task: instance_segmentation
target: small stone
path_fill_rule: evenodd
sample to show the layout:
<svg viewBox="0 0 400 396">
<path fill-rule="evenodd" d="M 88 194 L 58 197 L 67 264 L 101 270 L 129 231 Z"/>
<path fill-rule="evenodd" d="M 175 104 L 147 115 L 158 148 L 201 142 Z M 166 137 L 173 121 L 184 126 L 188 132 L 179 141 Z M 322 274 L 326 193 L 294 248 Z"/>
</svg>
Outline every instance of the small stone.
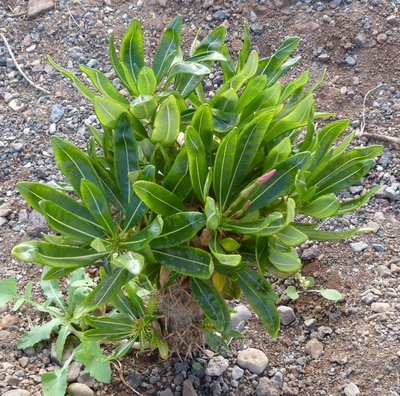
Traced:
<svg viewBox="0 0 400 396">
<path fill-rule="evenodd" d="M 231 324 L 232 328 L 240 330 L 244 329 L 245 322 L 246 322 L 250 319 L 252 314 L 251 313 L 249 309 L 244 305 L 243 304 L 239 304 L 234 308 L 236 312 L 231 314 Z"/>
<path fill-rule="evenodd" d="M 396 198 L 396 192 L 392 185 L 391 187 L 387 187 L 384 192 L 384 196 L 390 200 L 395 200 Z"/>
<path fill-rule="evenodd" d="M 381 252 L 385 251 L 385 247 L 383 245 L 379 244 L 374 244 L 372 245 L 374 250 L 377 252 Z"/>
<path fill-rule="evenodd" d="M 344 394 L 347 396 L 356 396 L 360 394 L 359 388 L 353 383 L 349 383 L 344 389 Z"/>
<path fill-rule="evenodd" d="M 311 330 L 315 329 L 317 323 L 316 319 L 312 318 L 305 320 L 304 323 L 305 327 L 309 330 Z"/>
<path fill-rule="evenodd" d="M 168 388 L 164 390 L 159 393 L 159 396 L 174 396 L 174 395 L 171 389 L 169 388 Z"/>
<path fill-rule="evenodd" d="M 316 339 L 312 339 L 308 341 L 305 347 L 305 349 L 306 353 L 312 357 L 314 359 L 318 359 L 321 355 L 323 351 L 323 344 L 319 341 Z"/>
<path fill-rule="evenodd" d="M 83 365 L 79 362 L 74 361 L 74 362 L 71 363 L 68 368 L 67 379 L 68 382 L 74 382 L 78 377 L 80 373 L 82 366 Z"/>
<path fill-rule="evenodd" d="M 73 396 L 94 396 L 94 393 L 92 389 L 91 389 L 86 385 L 82 383 L 74 383 L 69 385 L 68 390 Z"/>
<path fill-rule="evenodd" d="M 158 2 L 161 7 L 165 8 L 167 5 L 167 0 L 159 0 Z"/>
<path fill-rule="evenodd" d="M 91 59 L 87 62 L 87 66 L 91 68 L 95 68 L 97 67 L 99 62 L 98 61 L 97 59 L 93 58 Z"/>
<path fill-rule="evenodd" d="M 280 395 L 280 391 L 278 388 L 276 383 L 270 379 L 266 377 L 262 377 L 260 380 L 255 392 L 255 396 L 278 396 Z"/>
<path fill-rule="evenodd" d="M 380 33 L 382 34 L 378 34 L 376 38 L 377 42 L 380 44 L 384 43 L 387 39 L 388 38 L 386 34 L 384 33 Z"/>
<path fill-rule="evenodd" d="M 350 245 L 353 250 L 354 251 L 358 253 L 363 251 L 364 250 L 368 248 L 368 244 L 367 244 L 364 242 L 357 242 L 353 243 L 350 243 Z"/>
<path fill-rule="evenodd" d="M 29 53 L 33 52 L 36 48 L 36 44 L 32 44 L 32 45 L 27 48 L 26 47 L 26 52 Z"/>
<path fill-rule="evenodd" d="M 85 385 L 90 388 L 94 386 L 95 384 L 95 379 L 92 377 L 91 377 L 89 373 L 85 372 L 81 372 L 78 377 L 77 380 L 77 382 Z"/>
<path fill-rule="evenodd" d="M 249 19 L 251 23 L 255 23 L 257 19 L 257 15 L 256 15 L 253 10 L 252 12 L 251 10 Z"/>
<path fill-rule="evenodd" d="M 209 362 L 209 363 L 205 372 L 206 375 L 211 376 L 219 377 L 220 376 L 226 371 L 229 365 L 229 361 L 221 356 L 217 356 L 212 358 Z"/>
<path fill-rule="evenodd" d="M 354 43 L 359 46 L 363 46 L 365 45 L 367 40 L 366 39 L 365 35 L 362 33 L 358 33 L 355 37 L 354 39 Z"/>
<path fill-rule="evenodd" d="M 27 391 L 22 389 L 16 389 L 12 390 L 6 392 L 1 396 L 30 396 L 30 392 Z"/>
<path fill-rule="evenodd" d="M 346 355 L 342 354 L 332 355 L 331 361 L 336 363 L 340 365 L 345 365 L 348 361 L 348 357 Z"/>
<path fill-rule="evenodd" d="M 0 217 L 5 217 L 12 213 L 12 209 L 10 204 L 7 202 L 5 203 L 3 203 L 0 207 Z"/>
<path fill-rule="evenodd" d="M 229 17 L 230 15 L 230 11 L 226 9 L 221 9 L 217 11 L 213 14 L 213 19 L 219 20 L 223 20 Z"/>
<path fill-rule="evenodd" d="M 394 25 L 400 25 L 400 19 L 395 15 L 391 15 L 387 17 L 386 20 L 389 24 Z"/>
<path fill-rule="evenodd" d="M 350 193 L 354 195 L 354 194 L 361 193 L 363 190 L 363 186 L 353 186 L 349 187 L 349 189 Z"/>
<path fill-rule="evenodd" d="M 23 148 L 23 144 L 21 143 L 15 143 L 14 142 L 13 147 L 14 152 L 20 152 Z"/>
<path fill-rule="evenodd" d="M 29 20 L 30 19 L 34 18 L 39 15 L 54 8 L 54 5 L 52 0 L 29 0 L 27 12 L 27 16 Z"/>
<path fill-rule="evenodd" d="M 253 23 L 250 27 L 251 31 L 255 34 L 258 35 L 262 34 L 263 30 L 264 30 L 263 26 L 258 23 Z"/>
<path fill-rule="evenodd" d="M 345 58 L 345 62 L 348 66 L 352 66 L 356 65 L 356 61 L 354 57 L 349 55 Z"/>
<path fill-rule="evenodd" d="M 7 103 L 11 102 L 10 101 L 19 97 L 19 94 L 17 93 L 12 93 L 6 92 L 4 95 L 4 101 Z"/>
<path fill-rule="evenodd" d="M 237 366 L 234 366 L 232 370 L 231 376 L 233 380 L 237 380 L 241 378 L 244 374 L 244 370 Z"/>
<path fill-rule="evenodd" d="M 301 259 L 304 260 L 309 261 L 313 260 L 318 257 L 318 249 L 317 245 L 314 245 L 309 248 L 305 249 L 304 250 L 301 256 Z"/>
<path fill-rule="evenodd" d="M 330 58 L 330 55 L 326 53 L 325 53 L 318 55 L 318 60 L 320 60 L 320 61 L 325 63 L 329 62 Z"/>
<path fill-rule="evenodd" d="M 13 99 L 8 103 L 9 107 L 15 111 L 21 111 L 25 106 L 25 104 L 21 102 L 17 99 Z"/>
<path fill-rule="evenodd" d="M 52 106 L 52 110 L 51 114 L 50 119 L 52 123 L 58 123 L 61 119 L 63 116 L 65 111 L 64 107 L 60 104 L 56 104 Z"/>
<path fill-rule="evenodd" d="M 183 389 L 182 396 L 198 396 L 197 392 L 195 390 L 191 381 L 187 379 L 187 380 L 184 381 L 183 385 Z"/>
<path fill-rule="evenodd" d="M 0 227 L 7 223 L 8 223 L 8 222 L 7 218 L 3 217 L 0 217 Z"/>
<path fill-rule="evenodd" d="M 235 39 L 237 40 L 233 40 L 231 44 L 231 47 L 234 52 L 237 52 L 241 50 L 243 46 L 243 44 L 241 40 L 239 39 Z"/>
<path fill-rule="evenodd" d="M 29 358 L 25 356 L 24 356 L 20 358 L 19 361 L 21 367 L 24 368 L 28 365 L 29 361 Z"/>
<path fill-rule="evenodd" d="M 390 306 L 390 304 L 382 302 L 375 302 L 371 304 L 371 310 L 374 312 L 379 313 L 383 313 L 389 310 Z"/>
<path fill-rule="evenodd" d="M 238 352 L 237 363 L 240 367 L 244 369 L 248 369 L 251 373 L 256 374 L 262 374 L 266 368 L 268 364 L 268 359 L 266 355 L 263 351 L 253 348 L 248 348 L 248 349 Z"/>
<path fill-rule="evenodd" d="M 373 293 L 369 292 L 361 298 L 361 301 L 365 303 L 366 305 L 370 305 L 378 298 Z"/>
<path fill-rule="evenodd" d="M 294 312 L 292 308 L 287 306 L 280 306 L 277 308 L 280 318 L 281 324 L 285 325 L 286 326 L 290 324 L 296 320 L 296 317 Z"/>
<path fill-rule="evenodd" d="M 128 381 L 134 388 L 139 388 L 143 380 L 143 375 L 134 369 L 128 369 L 127 373 Z"/>
</svg>

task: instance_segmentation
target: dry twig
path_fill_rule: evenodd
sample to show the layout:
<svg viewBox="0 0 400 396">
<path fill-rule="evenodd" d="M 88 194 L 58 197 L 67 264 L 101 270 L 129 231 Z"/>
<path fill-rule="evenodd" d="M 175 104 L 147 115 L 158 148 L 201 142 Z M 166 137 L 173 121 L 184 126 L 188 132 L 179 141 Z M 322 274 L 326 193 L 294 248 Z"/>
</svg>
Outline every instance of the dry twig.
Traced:
<svg viewBox="0 0 400 396">
<path fill-rule="evenodd" d="M 362 136 L 373 139 L 384 141 L 400 145 L 400 138 L 378 134 L 368 133 L 363 133 L 363 135 Z"/>
<path fill-rule="evenodd" d="M 369 90 L 364 97 L 363 101 L 362 116 L 362 120 L 360 128 L 360 135 L 361 137 L 364 133 L 365 125 L 366 124 L 365 120 L 366 102 L 367 97 L 374 91 L 379 88 L 384 84 L 380 83 L 375 87 Z"/>
<path fill-rule="evenodd" d="M 80 30 L 80 26 L 72 14 L 71 11 L 67 5 L 66 7 L 70 16 L 73 21 L 77 26 Z"/>
<path fill-rule="evenodd" d="M 31 85 L 37 89 L 47 94 L 50 94 L 50 92 L 34 83 L 24 72 L 18 63 L 6 38 L 2 33 L 1 36 L 10 55 L 14 63 L 18 70 L 21 74 L 28 82 Z"/>
<path fill-rule="evenodd" d="M 122 370 L 121 363 L 118 361 L 114 362 L 111 362 L 118 374 L 119 378 L 124 385 L 131 390 L 137 395 L 142 396 L 142 394 L 140 393 L 129 384 L 128 384 L 123 375 Z M 115 363 L 118 362 L 118 364 Z"/>
</svg>

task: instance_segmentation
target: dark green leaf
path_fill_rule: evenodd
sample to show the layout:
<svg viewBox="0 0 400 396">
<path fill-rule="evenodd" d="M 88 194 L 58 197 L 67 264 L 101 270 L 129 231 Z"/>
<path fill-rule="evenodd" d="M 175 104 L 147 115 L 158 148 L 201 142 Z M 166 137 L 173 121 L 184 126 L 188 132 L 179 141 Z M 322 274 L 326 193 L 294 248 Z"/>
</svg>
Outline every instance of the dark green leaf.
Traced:
<svg viewBox="0 0 400 396">
<path fill-rule="evenodd" d="M 125 241 L 119 244 L 124 247 L 133 251 L 138 251 L 144 249 L 151 241 L 160 236 L 164 226 L 164 222 L 161 216 L 157 216 L 153 221 L 153 222 L 133 236 L 129 238 Z"/>
</svg>

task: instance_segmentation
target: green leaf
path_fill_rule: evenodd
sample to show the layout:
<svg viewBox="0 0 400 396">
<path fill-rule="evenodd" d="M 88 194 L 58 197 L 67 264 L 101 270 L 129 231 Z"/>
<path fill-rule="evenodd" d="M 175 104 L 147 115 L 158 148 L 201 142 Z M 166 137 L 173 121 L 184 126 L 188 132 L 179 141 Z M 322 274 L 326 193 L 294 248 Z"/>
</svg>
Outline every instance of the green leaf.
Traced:
<svg viewBox="0 0 400 396">
<path fill-rule="evenodd" d="M 351 237 L 361 232 L 372 232 L 375 230 L 370 227 L 360 227 L 348 230 L 342 231 L 330 231 L 318 230 L 314 229 L 319 225 L 314 223 L 311 228 L 309 224 L 296 223 L 292 223 L 292 225 L 302 232 L 307 235 L 309 240 L 320 241 L 325 241 L 342 239 L 346 239 Z"/>
<path fill-rule="evenodd" d="M 143 66 L 140 70 L 140 71 L 137 78 L 137 85 L 139 92 L 140 95 L 153 95 L 157 87 L 157 81 L 153 69 L 147 66 Z"/>
<path fill-rule="evenodd" d="M 194 51 L 194 55 L 201 54 L 208 51 L 220 51 L 225 39 L 226 31 L 225 27 L 221 25 L 214 29 L 209 33 L 207 35 L 199 44 Z"/>
<path fill-rule="evenodd" d="M 314 105 L 314 99 L 312 95 L 306 97 L 300 102 L 287 114 L 272 123 L 271 124 L 265 137 L 264 141 L 267 142 L 274 140 L 277 137 L 288 131 L 307 125 L 308 119 L 308 115 L 311 109 Z"/>
<path fill-rule="evenodd" d="M 261 185 L 251 192 L 248 198 L 252 202 L 248 210 L 251 211 L 265 207 L 283 195 L 292 188 L 294 183 L 297 172 L 304 167 L 305 167 L 310 157 L 310 152 L 303 152 L 294 155 L 276 165 L 276 172 L 272 179 Z"/>
<path fill-rule="evenodd" d="M 202 76 L 207 75 L 211 73 L 210 69 L 206 66 L 196 62 L 192 62 L 187 61 L 183 62 L 178 62 L 173 64 L 170 69 L 168 73 L 168 77 L 171 78 L 177 75 L 186 74 L 188 74 L 192 76 Z"/>
<path fill-rule="evenodd" d="M 47 223 L 51 227 L 56 231 L 62 234 L 83 242 L 89 242 L 96 238 L 100 238 L 104 235 L 104 231 L 100 226 L 96 226 L 91 223 L 85 221 L 80 217 L 49 201 L 41 201 L 40 206 L 44 212 Z"/>
<path fill-rule="evenodd" d="M 304 206 L 300 210 L 301 212 L 313 217 L 318 218 L 325 218 L 333 216 L 336 214 L 340 207 L 340 202 L 337 197 L 333 194 L 328 194 L 319 197 Z"/>
<path fill-rule="evenodd" d="M 41 282 L 40 284 L 43 291 L 49 302 L 54 304 L 63 311 L 65 310 L 64 301 L 64 297 L 61 291 L 59 281 L 57 280 L 46 280 L 44 279 L 49 269 L 48 267 L 45 267 L 42 276 Z"/>
<path fill-rule="evenodd" d="M 222 246 L 225 251 L 230 252 L 237 250 L 240 248 L 240 243 L 234 239 L 229 237 L 221 240 L 220 241 L 221 246 Z"/>
<path fill-rule="evenodd" d="M 85 371 L 89 373 L 95 379 L 100 382 L 109 383 L 111 380 L 111 372 L 110 363 L 105 361 L 106 357 L 102 353 L 101 349 L 98 343 L 93 341 L 83 341 L 75 350 L 75 359 L 80 362 L 85 366 Z"/>
<path fill-rule="evenodd" d="M 5 279 L 1 280 L 0 281 L 0 307 L 2 307 L 10 301 L 17 298 L 17 290 L 16 279 L 13 277 Z"/>
<path fill-rule="evenodd" d="M 134 133 L 134 125 L 131 118 L 127 113 L 123 113 L 119 118 L 116 125 L 114 135 L 114 171 L 118 188 L 122 196 L 125 207 L 127 207 L 131 198 L 133 193 L 131 183 L 128 177 L 129 173 L 138 169 L 139 165 L 139 160 L 138 147 Z"/>
<path fill-rule="evenodd" d="M 213 262 L 210 254 L 203 250 L 190 247 L 182 246 L 180 247 L 175 247 L 158 250 L 153 249 L 153 254 L 157 261 L 176 272 L 193 277 L 205 279 L 209 279 L 213 271 Z"/>
<path fill-rule="evenodd" d="M 123 357 L 131 350 L 135 342 L 135 339 L 131 339 L 131 340 L 124 342 L 114 349 L 112 353 L 105 359 L 106 361 L 110 361 L 122 358 Z"/>
<path fill-rule="evenodd" d="M 67 275 L 75 271 L 81 267 L 62 268 L 58 268 L 54 267 L 55 268 L 50 268 L 43 279 L 46 280 L 58 279 Z"/>
<path fill-rule="evenodd" d="M 238 281 L 240 286 L 243 291 L 244 295 L 251 306 L 257 314 L 261 322 L 271 336 L 275 336 L 279 333 L 280 322 L 279 315 L 274 302 L 278 300 L 278 298 L 272 288 L 264 277 L 249 268 L 247 270 L 238 273 Z"/>
<path fill-rule="evenodd" d="M 235 91 L 239 90 L 241 86 L 257 72 L 258 64 L 258 54 L 254 49 L 250 54 L 246 62 L 241 70 L 234 76 L 229 81 L 229 87 L 234 89 Z"/>
<path fill-rule="evenodd" d="M 256 220 L 251 221 L 241 220 L 239 221 L 235 220 L 231 220 L 225 221 L 222 225 L 221 229 L 235 233 L 246 235 L 259 235 L 264 233 L 266 229 L 268 230 L 271 224 L 282 219 L 282 214 L 278 212 L 273 212 L 273 213 L 264 218 Z"/>
<path fill-rule="evenodd" d="M 54 317 L 51 321 L 39 326 L 35 326 L 31 327 L 29 331 L 22 336 L 18 343 L 18 349 L 24 349 L 33 346 L 37 343 L 43 340 L 49 339 L 52 332 L 62 323 L 60 319 Z"/>
<path fill-rule="evenodd" d="M 242 258 L 240 254 L 227 254 L 226 255 L 219 242 L 216 234 L 209 240 L 208 245 L 213 255 L 218 261 L 221 264 L 225 266 L 236 267 L 241 263 L 242 259 Z"/>
<path fill-rule="evenodd" d="M 99 96 L 95 96 L 93 99 L 94 110 L 99 121 L 104 127 L 109 128 L 115 128 L 116 122 L 121 114 L 128 110 L 128 106 L 124 106 L 114 101 L 104 97 Z"/>
<path fill-rule="evenodd" d="M 144 64 L 143 32 L 141 26 L 140 21 L 136 18 L 131 21 L 124 35 L 121 43 L 120 54 L 120 61 L 126 65 L 129 70 L 131 74 L 137 79 L 136 70 L 142 68 Z"/>
<path fill-rule="evenodd" d="M 107 230 L 110 235 L 115 235 L 114 224 L 108 202 L 103 192 L 92 182 L 88 180 L 83 179 L 81 182 L 81 191 L 82 199 L 85 205 L 89 210 L 92 215 L 96 220 L 103 228 Z"/>
<path fill-rule="evenodd" d="M 207 219 L 206 221 L 206 225 L 209 230 L 213 231 L 217 230 L 218 227 L 220 223 L 220 212 L 213 198 L 209 197 L 206 197 L 204 211 L 205 214 Z"/>
<path fill-rule="evenodd" d="M 61 363 L 65 344 L 67 337 L 71 334 L 71 330 L 69 326 L 67 325 L 62 325 L 60 329 L 57 336 L 56 345 L 55 352 L 56 350 L 56 357 L 59 363 L 60 361 Z"/>
<path fill-rule="evenodd" d="M 182 200 L 189 194 L 192 189 L 189 171 L 189 165 L 187 151 L 184 147 L 179 153 L 176 158 L 170 170 L 166 176 L 163 182 L 163 186 L 167 189 L 173 193 Z"/>
<path fill-rule="evenodd" d="M 137 253 L 131 251 L 120 255 L 116 258 L 112 259 L 110 262 L 117 267 L 123 268 L 129 271 L 134 276 L 140 273 L 145 265 L 143 256 Z"/>
<path fill-rule="evenodd" d="M 212 61 L 213 62 L 217 61 L 222 62 L 226 61 L 226 58 L 220 53 L 216 51 L 205 51 L 198 54 L 189 57 L 187 60 L 191 62 L 197 62 L 195 63 L 204 62 L 208 62 Z"/>
<path fill-rule="evenodd" d="M 151 141 L 154 143 L 160 143 L 165 146 L 168 146 L 175 142 L 179 132 L 180 124 L 180 113 L 178 105 L 175 98 L 172 94 L 161 104 L 156 114 L 154 122 L 154 128 L 151 134 Z"/>
<path fill-rule="evenodd" d="M 110 80 L 102 73 L 95 69 L 81 65 L 79 67 L 81 71 L 87 75 L 93 84 L 99 91 L 101 93 L 106 97 L 112 100 L 120 103 L 124 105 L 129 105 L 129 101 L 122 95 L 119 92 L 114 86 Z"/>
<path fill-rule="evenodd" d="M 126 269 L 120 268 L 116 268 L 103 279 L 99 283 L 80 305 L 80 311 L 85 312 L 89 312 L 97 308 L 101 307 L 105 305 L 113 299 L 127 282 L 129 277 L 129 273 Z"/>
<path fill-rule="evenodd" d="M 152 96 L 148 95 L 140 95 L 133 100 L 130 105 L 130 110 L 133 115 L 139 119 L 150 120 L 153 116 L 157 109 L 158 104 L 156 99 Z"/>
<path fill-rule="evenodd" d="M 285 274 L 297 273 L 301 268 L 301 262 L 299 257 L 295 249 L 284 245 L 276 238 L 271 237 L 273 238 L 269 238 L 269 261 L 280 273 Z"/>
<path fill-rule="evenodd" d="M 286 289 L 286 293 L 288 297 L 292 300 L 297 300 L 299 297 L 299 295 L 296 288 L 294 286 L 290 286 Z"/>
<path fill-rule="evenodd" d="M 103 191 L 101 182 L 95 170 L 92 165 L 90 158 L 79 149 L 78 147 L 71 143 L 54 135 L 51 139 L 52 146 L 57 163 L 60 170 L 68 180 L 78 195 L 80 195 L 80 185 L 81 179 L 86 179 L 91 181 L 99 187 Z"/>
<path fill-rule="evenodd" d="M 157 78 L 157 82 L 160 82 L 167 73 L 174 59 L 180 48 L 181 35 L 182 25 L 182 17 L 178 15 L 173 19 L 167 27 L 164 33 L 162 38 L 158 49 L 154 57 L 152 66 Z"/>
<path fill-rule="evenodd" d="M 291 141 L 289 137 L 285 137 L 275 146 L 269 151 L 264 163 L 263 170 L 264 172 L 274 169 L 275 166 L 282 161 L 288 158 L 292 150 Z"/>
<path fill-rule="evenodd" d="M 191 121 L 191 126 L 196 130 L 200 137 L 203 143 L 206 155 L 206 163 L 207 169 L 211 164 L 211 155 L 213 140 L 213 134 L 214 130 L 213 125 L 213 116 L 211 108 L 208 104 L 204 104 L 197 108 Z"/>
<path fill-rule="evenodd" d="M 194 278 L 191 278 L 192 294 L 197 303 L 207 316 L 215 325 L 218 331 L 225 331 L 229 329 L 231 324 L 230 315 L 228 307 L 220 292 L 216 289 L 211 280 L 202 280 Z"/>
<path fill-rule="evenodd" d="M 213 171 L 213 181 L 214 191 L 218 202 L 221 206 L 221 210 L 225 209 L 223 203 L 226 202 L 229 190 L 229 186 L 231 182 L 233 169 L 235 165 L 234 161 L 238 142 L 238 131 L 234 128 L 222 141 L 217 150 Z"/>
<path fill-rule="evenodd" d="M 161 235 L 156 238 L 157 239 L 152 240 L 150 246 L 154 249 L 166 248 L 179 245 L 189 241 L 197 234 L 197 232 L 203 228 L 205 224 L 205 217 L 203 213 L 195 212 L 186 212 L 182 213 L 178 213 L 164 218 L 164 226 Z"/>
<path fill-rule="evenodd" d="M 84 333 L 85 339 L 96 341 L 113 341 L 126 339 L 132 337 L 134 333 L 134 319 L 124 314 L 115 314 L 111 316 L 106 315 L 102 316 L 86 316 L 85 321 L 95 329 L 90 329 Z"/>
<path fill-rule="evenodd" d="M 355 211 L 356 210 L 367 203 L 371 196 L 373 196 L 381 187 L 381 185 L 377 185 L 369 190 L 367 193 L 357 198 L 348 200 L 340 203 L 340 207 L 336 214 L 339 215 Z"/>
<path fill-rule="evenodd" d="M 185 145 L 187 150 L 189 165 L 189 171 L 193 189 L 198 198 L 204 203 L 205 197 L 203 194 L 203 187 L 205 186 L 208 172 L 207 170 L 205 150 L 203 143 L 199 135 L 193 127 L 189 126 L 185 133 Z"/>
<path fill-rule="evenodd" d="M 251 42 L 250 31 L 248 23 L 244 23 L 243 30 L 243 46 L 241 50 L 239 51 L 238 60 L 237 66 L 239 70 L 242 68 L 245 62 L 249 55 L 251 47 Z"/>
<path fill-rule="evenodd" d="M 57 70 L 63 74 L 70 79 L 75 86 L 84 96 L 90 100 L 91 100 L 95 97 L 95 93 L 77 78 L 75 74 L 69 70 L 62 67 L 56 64 L 50 56 L 48 54 L 47 58 L 48 62 Z"/>
<path fill-rule="evenodd" d="M 326 299 L 334 301 L 338 301 L 342 299 L 343 298 L 340 292 L 334 289 L 319 289 L 318 292 Z"/>
<path fill-rule="evenodd" d="M 221 204 L 224 208 L 228 202 L 230 198 L 240 185 L 240 184 L 246 177 L 256 156 L 268 127 L 274 115 L 274 112 L 267 112 L 257 117 L 240 132 L 237 143 L 234 162 L 234 169 L 233 167 L 231 178 L 226 195 L 226 201 Z"/>
<path fill-rule="evenodd" d="M 60 367 L 55 367 L 53 372 L 45 373 L 41 375 L 41 379 L 43 394 L 45 396 L 64 396 L 66 392 L 67 388 L 67 379 L 68 365 L 64 365 L 61 369 Z"/>
<path fill-rule="evenodd" d="M 164 216 L 168 216 L 176 213 L 189 211 L 188 210 L 177 196 L 169 191 L 163 187 L 155 183 L 146 181 L 137 181 L 133 186 L 135 192 L 144 203 L 152 210 L 156 213 Z"/>
<path fill-rule="evenodd" d="M 296 228 L 289 224 L 285 227 L 278 233 L 276 235 L 279 240 L 286 245 L 295 247 L 300 245 L 308 240 L 308 239 L 307 235 L 300 231 Z"/>
<path fill-rule="evenodd" d="M 267 78 L 264 74 L 259 76 L 256 76 L 250 79 L 247 84 L 240 96 L 238 104 L 237 111 L 240 112 L 248 105 L 262 92 L 263 92 L 267 84 Z"/>
<path fill-rule="evenodd" d="M 138 251 L 144 249 L 152 241 L 156 238 L 160 236 L 164 226 L 164 222 L 161 216 L 159 215 L 146 227 L 133 236 L 124 241 L 120 243 L 120 246 L 124 247 L 133 251 Z"/>
</svg>

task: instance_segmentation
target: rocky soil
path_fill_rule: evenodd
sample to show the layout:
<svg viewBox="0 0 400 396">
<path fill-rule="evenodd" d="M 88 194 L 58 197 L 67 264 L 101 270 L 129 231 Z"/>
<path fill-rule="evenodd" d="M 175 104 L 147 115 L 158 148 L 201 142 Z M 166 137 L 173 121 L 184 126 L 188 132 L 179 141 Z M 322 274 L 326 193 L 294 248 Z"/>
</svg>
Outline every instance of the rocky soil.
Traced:
<svg viewBox="0 0 400 396">
<path fill-rule="evenodd" d="M 111 68 L 107 58 L 107 35 L 113 30 L 119 40 L 130 18 L 139 17 L 144 25 L 147 46 L 152 52 L 166 23 L 177 13 L 183 14 L 185 25 L 184 42 L 188 47 L 198 27 L 204 33 L 221 23 L 228 27 L 230 45 L 240 47 L 242 22 L 249 21 L 254 43 L 265 57 L 288 35 L 298 35 L 303 39 L 299 51 L 304 60 L 294 73 L 309 69 L 316 80 L 326 68 L 328 76 L 317 92 L 318 110 L 336 112 L 339 117 L 348 117 L 357 131 L 356 145 L 382 143 L 385 149 L 374 170 L 357 185 L 344 192 L 343 197 L 355 197 L 379 182 L 383 187 L 369 204 L 358 211 L 324 223 L 327 229 L 341 229 L 369 224 L 375 228 L 375 233 L 363 234 L 349 240 L 330 243 L 307 243 L 302 250 L 305 275 L 314 275 L 319 287 L 337 288 L 345 297 L 340 303 L 328 302 L 315 293 L 303 294 L 294 304 L 283 295 L 286 284 L 278 281 L 275 286 L 282 291 L 281 312 L 283 327 L 275 340 L 266 335 L 255 315 L 238 301 L 234 321 L 244 332 L 245 338 L 230 342 L 230 350 L 215 354 L 207 349 L 192 361 L 173 359 L 162 362 L 154 354 L 131 354 L 114 367 L 112 384 L 97 384 L 74 363 L 69 373 L 70 391 L 73 395 L 249 395 L 346 395 L 395 396 L 400 394 L 400 165 L 399 147 L 381 138 L 386 136 L 400 138 L 400 63 L 398 59 L 400 17 L 398 13 L 399 0 L 346 0 L 318 1 L 260 0 L 256 1 L 222 0 L 189 1 L 147 0 L 58 0 L 54 9 L 28 20 L 25 15 L 27 0 L 4 0 L 0 6 L 0 32 L 7 38 L 19 64 L 34 82 L 50 92 L 46 94 L 30 85 L 22 78 L 4 45 L 0 42 L 0 234 L 1 278 L 16 276 L 21 290 L 27 282 L 33 282 L 35 295 L 39 297 L 40 269 L 36 266 L 18 262 L 10 254 L 11 247 L 20 241 L 36 237 L 47 227 L 42 219 L 29 209 L 18 194 L 14 184 L 20 180 L 48 182 L 61 179 L 53 161 L 49 138 L 56 133 L 71 139 L 84 148 L 89 135 L 84 125 L 96 123 L 92 110 L 64 78 L 47 64 L 45 57 L 49 53 L 59 64 L 76 69 L 79 62 L 109 72 Z M 40 374 L 54 368 L 49 344 L 45 343 L 23 350 L 16 349 L 18 338 L 32 325 L 44 318 L 24 305 L 17 313 L 6 306 L 0 308 L 0 393 L 9 396 L 40 395 Z M 220 77 L 215 73 L 210 84 L 218 84 Z"/>
</svg>

